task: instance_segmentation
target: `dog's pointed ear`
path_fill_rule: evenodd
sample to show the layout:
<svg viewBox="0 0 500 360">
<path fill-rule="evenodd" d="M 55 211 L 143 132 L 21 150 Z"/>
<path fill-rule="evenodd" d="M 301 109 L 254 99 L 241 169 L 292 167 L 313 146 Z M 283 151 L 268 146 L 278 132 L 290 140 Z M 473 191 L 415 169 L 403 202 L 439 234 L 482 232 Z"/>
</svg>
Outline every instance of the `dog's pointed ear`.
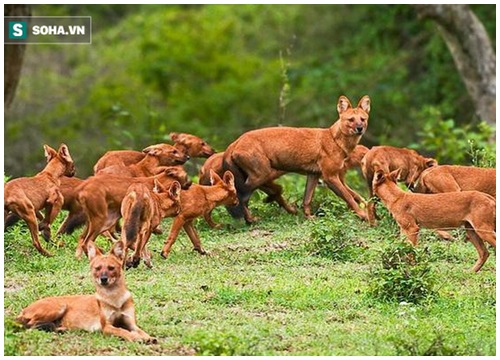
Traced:
<svg viewBox="0 0 500 360">
<path fill-rule="evenodd" d="M 373 179 L 373 184 L 378 185 L 385 181 L 385 177 L 384 172 L 381 170 L 377 170 Z"/>
<path fill-rule="evenodd" d="M 351 108 L 352 108 L 352 106 L 349 100 L 346 96 L 343 95 L 339 97 L 339 98 L 337 106 L 338 113 L 340 114 Z"/>
<path fill-rule="evenodd" d="M 211 168 L 210 170 L 210 181 L 211 185 L 214 185 L 222 181 L 218 174 L 214 171 Z"/>
<path fill-rule="evenodd" d="M 96 257 L 102 255 L 102 254 L 98 248 L 91 242 L 89 242 L 89 244 L 87 246 L 87 252 L 89 260 L 90 261 Z"/>
<path fill-rule="evenodd" d="M 158 180 L 157 178 L 154 178 L 154 183 L 153 192 L 158 193 L 160 193 L 165 192 L 165 188 L 162 185 Z"/>
<path fill-rule="evenodd" d="M 397 183 L 398 179 L 400 178 L 401 168 L 399 168 L 393 171 L 388 174 L 388 178 L 392 181 L 396 183 Z"/>
<path fill-rule="evenodd" d="M 429 167 L 437 166 L 438 164 L 437 160 L 436 160 L 432 158 L 426 158 L 425 160 L 425 164 L 426 168 L 431 168 Z"/>
<path fill-rule="evenodd" d="M 186 139 L 187 141 L 187 134 L 183 133 L 179 133 L 173 132 L 169 134 L 171 140 L 175 142 L 176 143 L 183 143 Z"/>
<path fill-rule="evenodd" d="M 231 171 L 228 170 L 224 173 L 223 177 L 223 181 L 228 185 L 231 187 L 233 187 L 235 186 L 234 181 L 234 176 Z"/>
<path fill-rule="evenodd" d="M 370 107 L 371 101 L 369 96 L 368 95 L 364 95 L 360 100 L 358 104 L 358 108 L 360 108 L 366 112 L 367 113 L 371 112 L 370 111 Z"/>
<path fill-rule="evenodd" d="M 69 152 L 69 149 L 66 144 L 62 143 L 59 148 L 58 150 L 58 154 L 67 162 L 73 162 L 73 160 Z"/>
<path fill-rule="evenodd" d="M 156 144 L 147 147 L 142 150 L 142 152 L 149 155 L 156 156 L 160 155 L 161 151 L 160 144 Z"/>
<path fill-rule="evenodd" d="M 49 146 L 45 144 L 43 145 L 44 149 L 44 153 L 47 161 L 48 162 L 57 156 L 57 151 Z"/>
<path fill-rule="evenodd" d="M 110 254 L 114 255 L 116 257 L 120 260 L 123 260 L 125 256 L 125 250 L 124 243 L 121 241 L 117 241 L 113 246 L 110 252 Z"/>
<path fill-rule="evenodd" d="M 170 186 L 169 190 L 169 194 L 172 199 L 175 200 L 179 200 L 180 198 L 181 190 L 181 186 L 179 182 L 178 181 L 174 181 Z"/>
</svg>

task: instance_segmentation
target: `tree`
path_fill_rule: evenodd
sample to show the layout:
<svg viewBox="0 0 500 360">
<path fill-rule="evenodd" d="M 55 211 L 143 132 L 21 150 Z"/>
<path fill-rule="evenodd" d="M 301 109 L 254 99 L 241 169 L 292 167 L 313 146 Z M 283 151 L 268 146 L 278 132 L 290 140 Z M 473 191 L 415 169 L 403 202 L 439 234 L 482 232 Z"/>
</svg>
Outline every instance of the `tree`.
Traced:
<svg viewBox="0 0 500 360">
<path fill-rule="evenodd" d="M 488 35 L 482 23 L 467 5 L 414 5 L 420 17 L 433 20 L 436 24 L 452 55 L 457 68 L 469 94 L 474 102 L 477 114 L 483 120 L 495 127 L 496 119 L 496 56 Z"/>
<path fill-rule="evenodd" d="M 7 109 L 13 101 L 20 76 L 26 47 L 26 44 L 5 44 L 4 47 L 5 58 L 4 69 L 4 109 Z M 29 5 L 9 4 L 4 5 L 4 12 L 5 16 L 31 16 L 31 9 Z"/>
</svg>

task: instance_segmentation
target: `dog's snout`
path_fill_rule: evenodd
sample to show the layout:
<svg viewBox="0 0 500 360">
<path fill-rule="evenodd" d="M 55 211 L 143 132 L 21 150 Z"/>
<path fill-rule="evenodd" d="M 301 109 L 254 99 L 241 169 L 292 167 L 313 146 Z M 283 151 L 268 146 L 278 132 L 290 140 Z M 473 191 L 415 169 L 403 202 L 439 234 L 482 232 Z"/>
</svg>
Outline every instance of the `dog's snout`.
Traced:
<svg viewBox="0 0 500 360">
<path fill-rule="evenodd" d="M 106 285 L 108 282 L 108 278 L 107 274 L 101 274 L 99 280 L 100 278 L 100 283 L 104 285 Z"/>
<path fill-rule="evenodd" d="M 365 128 L 361 126 L 357 126 L 356 129 L 356 133 L 359 134 L 363 134 L 364 129 Z"/>
</svg>

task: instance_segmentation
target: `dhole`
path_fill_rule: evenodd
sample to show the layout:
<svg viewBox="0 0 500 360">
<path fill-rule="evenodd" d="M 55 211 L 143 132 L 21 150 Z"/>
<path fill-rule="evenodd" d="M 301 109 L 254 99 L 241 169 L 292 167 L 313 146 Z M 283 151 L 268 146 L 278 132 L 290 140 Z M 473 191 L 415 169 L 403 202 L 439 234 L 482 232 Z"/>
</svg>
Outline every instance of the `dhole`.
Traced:
<svg viewBox="0 0 500 360">
<path fill-rule="evenodd" d="M 126 259 L 125 268 L 138 267 L 141 257 L 145 259 L 145 265 L 151 268 L 151 258 L 150 254 L 146 249 L 146 245 L 150 237 L 152 232 L 160 223 L 163 218 L 176 216 L 180 211 L 180 198 L 181 184 L 175 180 L 167 191 L 155 178 L 153 191 L 149 190 L 148 186 L 142 183 L 134 183 L 127 189 L 127 193 L 121 204 L 121 212 L 123 219 L 122 241 L 127 245 L 126 248 L 130 248 L 134 250 L 134 254 L 130 258 Z"/>
<path fill-rule="evenodd" d="M 157 174 L 162 170 L 159 167 L 169 166 L 183 164 L 189 159 L 188 155 L 169 144 L 156 144 L 158 145 L 153 145 L 143 150 L 144 156 L 138 163 L 126 164 L 118 159 L 115 159 L 115 164 L 102 168 L 94 174 L 117 174 L 125 176 L 137 177 L 146 176 L 152 176 Z M 100 159 L 105 159 L 104 163 L 109 162 L 113 158 L 111 154 L 116 152 L 108 152 Z M 99 160 L 95 167 L 99 167 Z M 106 157 L 109 153 L 110 155 Z"/>
<path fill-rule="evenodd" d="M 189 134 L 185 133 L 179 133 L 173 132 L 169 134 L 172 141 L 174 141 L 176 147 L 181 149 L 191 157 L 196 158 L 200 157 L 203 158 L 208 158 L 215 154 L 215 150 L 208 144 L 202 139 L 194 135 Z"/>
<path fill-rule="evenodd" d="M 129 341 L 143 341 L 147 343 L 156 343 L 156 339 L 150 336 L 136 325 L 135 310 L 131 293 L 126 288 L 124 273 L 122 266 L 125 250 L 122 242 L 117 242 L 113 247 L 108 255 L 102 255 L 99 250 L 90 243 L 88 250 L 92 279 L 96 288 L 96 293 L 92 295 L 75 295 L 48 297 L 37 301 L 22 310 L 16 320 L 28 328 L 33 328 L 50 331 L 60 331 L 80 329 L 92 332 L 101 331 L 105 334 L 118 336 Z"/>
<path fill-rule="evenodd" d="M 209 175 L 211 170 L 215 171 L 220 176 L 222 176 L 223 170 L 223 159 L 224 153 L 220 152 L 213 155 L 207 159 L 201 168 L 199 174 L 199 183 L 202 185 L 210 185 L 210 179 Z M 362 145 L 357 145 L 353 151 L 345 161 L 341 177 L 345 185 L 345 172 L 352 168 L 361 166 L 361 160 L 368 150 L 368 148 Z M 275 201 L 289 213 L 296 214 L 297 210 L 294 206 L 287 203 L 280 192 L 276 193 L 270 192 L 268 187 L 263 186 L 258 188 L 269 196 L 264 201 L 268 203 Z M 304 196 L 303 204 L 312 202 L 312 198 L 319 179 L 314 176 L 307 176 L 306 189 Z M 311 217 L 310 207 L 309 210 L 306 214 L 307 217 Z M 358 195 L 353 190 L 353 197 Z M 276 187 L 281 185 L 279 185 L 274 183 Z M 209 213 L 209 218 L 211 218 Z"/>
<path fill-rule="evenodd" d="M 231 170 L 235 177 L 235 182 L 238 193 L 239 205 L 231 210 L 234 217 L 244 217 L 248 223 L 255 221 L 248 208 L 248 202 L 253 192 L 258 188 L 262 186 L 270 187 L 275 179 L 287 172 L 294 172 L 311 176 L 311 184 L 315 184 L 321 176 L 329 188 L 346 201 L 349 207 L 355 211 L 357 215 L 363 219 L 367 219 L 366 211 L 359 206 L 351 190 L 346 187 L 342 180 L 342 171 L 345 160 L 353 150 L 366 130 L 368 123 L 368 115 L 370 111 L 370 98 L 366 95 L 360 100 L 357 107 L 353 108 L 347 97 L 341 96 L 338 101 L 337 108 L 340 118 L 328 129 L 312 128 L 274 127 L 250 131 L 242 135 L 228 147 L 224 154 L 223 163 L 224 170 Z M 310 215 L 310 199 L 306 199 L 304 206 L 305 213 Z M 281 195 L 281 189 L 271 188 L 271 191 L 276 191 Z M 362 199 L 358 194 L 357 198 Z"/>
<path fill-rule="evenodd" d="M 491 246 L 496 247 L 495 218 L 495 200 L 492 196 L 476 191 L 469 191 L 435 194 L 416 194 L 404 191 L 397 186 L 396 182 L 399 176 L 399 169 L 388 174 L 378 170 L 375 175 L 373 185 L 373 191 L 382 201 L 388 209 L 400 227 L 401 231 L 406 235 L 412 244 L 416 247 L 420 227 L 435 229 L 441 229 L 456 228 L 464 225 L 469 239 L 476 248 L 479 257 L 472 270 L 479 271 L 489 256 L 488 251 L 485 246 L 484 241 L 488 242 Z"/>
<path fill-rule="evenodd" d="M 121 218 L 121 203 L 125 196 L 130 185 L 134 183 L 144 183 L 149 189 L 153 189 L 155 178 L 164 186 L 168 188 L 174 181 L 178 181 L 183 188 L 187 188 L 191 183 L 186 173 L 181 166 L 169 168 L 159 175 L 152 177 L 140 177 L 134 178 L 111 175 L 99 175 L 88 178 L 78 189 L 78 200 L 82 208 L 86 215 L 86 226 L 79 240 L 75 255 L 78 259 L 85 250 L 88 244 L 95 241 L 98 235 L 113 229 L 116 223 Z"/>
<path fill-rule="evenodd" d="M 368 185 L 370 198 L 373 198 L 372 186 L 375 173 L 380 170 L 384 173 L 388 173 L 395 170 L 400 169 L 399 177 L 398 181 L 402 181 L 410 188 L 414 185 L 421 173 L 426 169 L 437 165 L 437 161 L 432 158 L 426 158 L 420 155 L 414 150 L 403 148 L 398 148 L 390 146 L 374 146 L 367 152 L 361 162 L 362 171 Z M 376 216 L 375 205 L 371 199 L 368 204 L 368 214 L 371 225 L 375 223 Z"/>
<path fill-rule="evenodd" d="M 190 134 L 180 133 L 171 133 L 170 136 L 175 143 L 174 148 L 181 153 L 189 156 L 190 157 L 208 157 L 215 153 L 215 152 L 205 141 L 198 137 Z M 109 151 L 102 157 L 98 161 L 94 167 L 94 175 L 106 167 L 112 166 L 118 164 L 125 166 L 135 164 L 142 160 L 145 156 L 145 151 L 151 147 L 151 146 L 141 151 L 125 150 Z M 175 165 L 174 163 L 164 165 Z M 169 145 L 167 144 L 158 144 L 161 145 Z"/>
<path fill-rule="evenodd" d="M 183 227 L 190 239 L 193 245 L 195 250 L 201 254 L 206 254 L 205 250 L 202 248 L 200 240 L 195 228 L 193 222 L 197 217 L 204 216 L 206 221 L 210 223 L 210 219 L 207 219 L 207 215 L 217 206 L 223 205 L 232 206 L 236 205 L 238 201 L 236 191 L 234 184 L 234 177 L 230 171 L 225 172 L 222 180 L 215 172 L 211 171 L 211 179 L 212 186 L 206 186 L 194 184 L 187 190 L 181 192 L 181 212 L 174 218 L 170 233 L 164 244 L 161 254 L 162 257 L 167 258 L 172 246 L 176 239 L 182 227 Z"/>
<path fill-rule="evenodd" d="M 14 213 L 26 222 L 30 231 L 33 243 L 36 249 L 42 254 L 48 256 L 52 256 L 49 252 L 43 249 L 39 241 L 38 231 L 39 227 L 37 223 L 37 214 L 39 210 L 45 208 L 45 216 L 41 222 L 40 227 L 43 236 L 48 242 L 50 239 L 50 225 L 60 211 L 63 204 L 63 197 L 59 189 L 60 183 L 60 178 L 65 175 L 72 176 L 75 174 L 75 167 L 68 148 L 65 144 L 61 144 L 57 152 L 46 144 L 44 146 L 47 163 L 46 167 L 39 173 L 33 177 L 29 177 L 18 178 L 7 182 L 4 186 L 4 221 L 10 213 Z"/>
<path fill-rule="evenodd" d="M 425 170 L 421 175 L 415 188 L 415 192 L 422 193 L 438 193 L 474 190 L 486 193 L 496 198 L 496 169 L 492 168 L 482 168 L 470 166 L 446 165 L 441 165 Z"/>
</svg>

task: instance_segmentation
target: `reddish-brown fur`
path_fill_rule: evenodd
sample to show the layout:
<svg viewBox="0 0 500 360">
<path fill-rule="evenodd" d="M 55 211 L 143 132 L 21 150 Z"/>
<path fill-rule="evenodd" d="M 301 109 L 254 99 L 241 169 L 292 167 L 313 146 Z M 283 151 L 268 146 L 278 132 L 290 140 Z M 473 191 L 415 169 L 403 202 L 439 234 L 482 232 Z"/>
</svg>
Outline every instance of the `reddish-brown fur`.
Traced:
<svg viewBox="0 0 500 360">
<path fill-rule="evenodd" d="M 234 178 L 231 172 L 226 171 L 221 179 L 215 172 L 211 172 L 212 182 L 212 186 L 206 186 L 194 184 L 187 190 L 181 192 L 181 211 L 174 219 L 169 236 L 166 240 L 161 253 L 162 257 L 166 258 L 170 252 L 171 248 L 177 237 L 181 229 L 184 228 L 194 246 L 194 250 L 202 254 L 206 253 L 202 247 L 200 240 L 193 223 L 197 217 L 204 216 L 207 222 L 211 221 L 206 217 L 214 208 L 221 205 L 232 206 L 236 205 L 238 201 L 236 191 L 234 184 Z"/>
<path fill-rule="evenodd" d="M 125 176 L 138 177 L 152 176 L 157 174 L 166 166 L 184 164 L 190 157 L 182 151 L 171 145 L 167 144 L 156 144 L 158 145 L 153 145 L 143 150 L 144 156 L 141 160 L 136 163 L 128 164 L 124 164 L 129 160 L 120 159 L 115 156 L 117 152 L 109 152 L 102 157 L 104 164 L 108 163 L 108 165 L 112 158 L 115 162 L 114 165 L 107 166 L 95 172 L 95 174 L 117 174 Z M 100 159 L 94 168 L 98 168 L 105 165 L 99 164 Z"/>
<path fill-rule="evenodd" d="M 181 153 L 190 157 L 209 157 L 216 152 L 202 139 L 194 135 L 182 133 L 171 133 L 170 136 L 175 143 L 174 147 Z M 109 151 L 98 160 L 94 167 L 94 174 L 96 174 L 103 169 L 118 164 L 122 166 L 129 166 L 137 163 L 144 159 L 146 155 L 145 152 L 153 146 L 153 147 L 158 145 L 153 145 L 141 151 L 125 150 Z M 170 163 L 166 163 L 163 165 L 175 165 L 177 164 L 172 162 Z M 169 145 L 167 144 L 157 144 L 160 145 Z"/>
<path fill-rule="evenodd" d="M 75 295 L 48 297 L 38 300 L 21 311 L 16 320 L 27 328 L 32 328 L 55 331 L 61 331 L 77 329 L 89 331 L 101 331 L 105 334 L 117 336 L 129 341 L 143 341 L 147 343 L 156 343 L 157 341 L 136 325 L 135 310 L 132 296 L 126 287 L 122 263 L 125 253 L 123 243 L 117 242 L 108 255 L 103 255 L 90 243 L 88 251 L 92 278 L 96 288 L 96 293 L 92 295 Z"/>
<path fill-rule="evenodd" d="M 202 185 L 210 185 L 210 170 L 214 171 L 221 177 L 223 173 L 223 159 L 224 153 L 220 152 L 213 155 L 206 160 L 199 172 L 199 183 Z M 347 187 L 344 180 L 346 171 L 356 167 L 361 167 L 361 161 L 363 157 L 369 149 L 362 145 L 357 145 L 353 151 L 345 161 L 342 173 L 342 180 Z M 263 186 L 258 189 L 264 192 L 269 196 L 264 201 L 268 203 L 274 201 L 275 201 L 289 213 L 296 214 L 297 210 L 293 205 L 288 204 L 280 194 L 273 193 L 268 187 Z M 307 176 L 306 189 L 304 196 L 303 204 L 307 202 L 311 203 L 317 181 L 315 176 Z M 218 227 L 221 225 L 215 223 L 211 220 L 212 227 L 214 226 Z M 279 185 L 272 182 L 275 186 L 274 188 Z M 357 195 L 353 190 L 354 196 Z M 310 213 L 306 216 L 311 217 Z M 208 216 L 211 219 L 210 213 Z"/>
<path fill-rule="evenodd" d="M 208 144 L 202 139 L 194 135 L 185 133 L 179 133 L 173 132 L 169 134 L 172 141 L 174 141 L 176 147 L 184 150 L 190 157 L 195 158 L 201 157 L 202 158 L 208 158 L 215 154 L 215 150 Z"/>
<path fill-rule="evenodd" d="M 45 239 L 50 241 L 50 225 L 61 209 L 63 204 L 63 197 L 59 188 L 60 184 L 60 178 L 65 175 L 72 176 L 75 174 L 75 167 L 68 148 L 64 143 L 60 145 L 58 152 L 44 144 L 45 154 L 47 161 L 47 165 L 42 171 L 33 177 L 29 177 L 18 178 L 7 182 L 4 186 L 4 221 L 10 213 L 14 213 L 26 222 L 30 231 L 33 243 L 36 249 L 42 254 L 48 256 L 52 255 L 42 247 L 39 241 L 38 231 L 37 216 L 39 210 L 45 209 L 45 216 L 40 224 L 40 228 Z"/>
<path fill-rule="evenodd" d="M 414 150 L 403 148 L 398 148 L 390 146 L 374 146 L 366 153 L 361 162 L 362 171 L 369 187 L 370 198 L 373 198 L 372 186 L 374 175 L 379 169 L 386 174 L 400 168 L 400 177 L 397 181 L 403 181 L 410 188 L 414 185 L 421 173 L 426 169 L 438 165 L 435 159 L 423 157 Z M 376 216 L 375 205 L 371 200 L 368 205 L 368 214 L 371 225 L 375 223 Z"/>
<path fill-rule="evenodd" d="M 473 243 L 478 253 L 478 259 L 473 268 L 475 272 L 479 271 L 489 256 L 488 251 L 485 246 L 484 241 L 496 248 L 495 217 L 496 219 L 495 200 L 491 195 L 476 191 L 466 191 L 451 193 L 429 194 L 417 194 L 403 191 L 396 185 L 399 175 L 397 170 L 389 174 L 378 171 L 375 175 L 373 185 L 373 191 L 382 201 L 388 209 L 400 227 L 401 231 L 405 234 L 413 245 L 417 245 L 419 229 L 422 227 L 434 229 L 447 229 L 465 226 L 469 240 Z"/>
<path fill-rule="evenodd" d="M 237 217 L 244 217 L 247 222 L 255 221 L 248 208 L 248 202 L 252 193 L 258 188 L 264 186 L 271 187 L 275 179 L 287 172 L 293 172 L 309 175 L 311 187 L 305 189 L 308 194 L 312 193 L 311 188 L 322 177 L 329 188 L 339 196 L 363 219 L 367 219 L 366 213 L 358 204 L 361 197 L 345 186 L 342 180 L 342 174 L 345 160 L 354 149 L 367 127 L 370 108 L 370 100 L 368 96 L 364 96 L 359 102 L 357 107 L 353 108 L 346 96 L 340 96 L 337 106 L 340 118 L 328 129 L 312 128 L 274 127 L 250 131 L 242 135 L 228 147 L 224 154 L 223 168 L 234 173 L 236 186 L 240 203 L 238 207 L 232 209 L 233 215 Z M 312 197 L 305 199 L 304 210 L 306 215 L 311 215 L 310 202 Z M 270 189 L 275 193 L 281 195 L 281 189 Z"/>
<path fill-rule="evenodd" d="M 486 193 L 496 198 L 496 168 L 482 168 L 470 166 L 446 165 L 440 165 L 426 170 L 422 173 L 415 188 L 415 192 L 422 193 L 437 193 L 474 190 Z"/>
<path fill-rule="evenodd" d="M 93 176 L 88 179 L 77 189 L 78 193 L 78 200 L 82 207 L 86 215 L 86 226 L 82 234 L 79 239 L 79 243 L 76 250 L 76 256 L 80 257 L 82 253 L 86 248 L 87 244 L 94 242 L 97 236 L 112 229 L 121 216 L 120 207 L 130 185 L 134 183 L 144 183 L 149 189 L 153 189 L 155 178 L 164 186 L 168 188 L 173 181 L 179 181 L 184 189 L 190 183 L 184 170 L 180 167 L 169 168 L 159 175 L 152 177 L 137 177 L 135 178 L 112 175 Z"/>
<path fill-rule="evenodd" d="M 167 190 L 155 179 L 154 187 L 152 191 L 144 183 L 135 183 L 129 186 L 127 193 L 121 204 L 121 212 L 123 219 L 122 241 L 126 244 L 126 248 L 134 249 L 133 255 L 125 261 L 126 268 L 135 267 L 139 265 L 141 257 L 144 258 L 146 266 L 151 267 L 151 255 L 145 248 L 153 230 L 157 228 L 163 218 L 176 216 L 180 211 L 180 196 L 181 186 L 179 182 L 174 181 Z"/>
</svg>

